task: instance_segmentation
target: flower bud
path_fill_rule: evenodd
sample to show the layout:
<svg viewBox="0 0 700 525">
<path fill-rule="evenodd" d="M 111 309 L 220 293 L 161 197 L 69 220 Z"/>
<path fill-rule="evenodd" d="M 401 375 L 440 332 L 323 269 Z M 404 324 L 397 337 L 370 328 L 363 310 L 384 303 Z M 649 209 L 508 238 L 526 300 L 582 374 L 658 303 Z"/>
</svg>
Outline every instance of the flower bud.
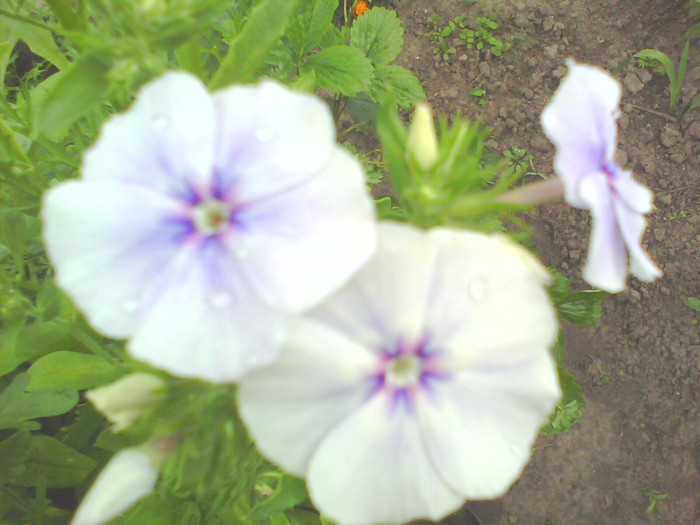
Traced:
<svg viewBox="0 0 700 525">
<path fill-rule="evenodd" d="M 430 170 L 436 162 L 438 155 L 438 142 L 431 110 L 429 105 L 425 103 L 420 103 L 415 108 L 408 131 L 407 148 L 408 153 L 416 160 L 421 168 L 425 171 Z"/>
<path fill-rule="evenodd" d="M 109 521 L 128 509 L 154 490 L 159 473 L 158 469 L 164 457 L 164 453 L 153 453 L 158 446 L 152 443 L 138 448 L 129 448 L 121 450 L 114 455 L 100 473 L 83 499 L 70 525 L 100 525 Z"/>
<path fill-rule="evenodd" d="M 120 432 L 132 425 L 146 410 L 149 406 L 155 403 L 159 398 L 158 391 L 163 388 L 165 384 L 162 379 L 154 375 L 145 373 L 133 373 L 105 386 L 88 391 L 86 397 L 113 425 L 114 432 Z"/>
</svg>

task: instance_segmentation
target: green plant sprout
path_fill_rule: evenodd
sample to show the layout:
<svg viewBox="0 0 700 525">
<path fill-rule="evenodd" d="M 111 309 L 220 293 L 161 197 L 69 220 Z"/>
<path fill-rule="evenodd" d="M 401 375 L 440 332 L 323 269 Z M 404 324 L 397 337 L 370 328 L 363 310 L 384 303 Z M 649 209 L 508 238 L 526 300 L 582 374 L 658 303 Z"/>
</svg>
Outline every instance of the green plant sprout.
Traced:
<svg viewBox="0 0 700 525">
<path fill-rule="evenodd" d="M 700 312 L 700 298 L 695 297 L 691 296 L 686 299 L 685 304 L 694 311 L 696 312 Z"/>
<path fill-rule="evenodd" d="M 442 28 L 440 27 L 444 20 L 438 15 L 432 15 L 429 19 L 432 29 L 428 32 L 433 46 L 433 55 L 440 55 L 444 61 L 448 61 L 450 57 L 456 53 L 456 48 L 450 45 L 448 39 L 454 30 L 454 21 L 451 21 L 446 27 Z"/>
<path fill-rule="evenodd" d="M 499 23 L 486 17 L 479 17 L 477 20 L 477 29 L 464 28 L 460 33 L 459 37 L 467 43 L 467 49 L 475 48 L 479 50 L 488 49 L 495 56 L 499 57 L 512 46 L 511 44 L 503 41 L 492 34 L 491 32 L 501 27 Z"/>
<path fill-rule="evenodd" d="M 649 504 L 645 511 L 647 515 L 651 515 L 656 509 L 658 502 L 668 499 L 668 494 L 661 493 L 655 490 L 651 490 L 646 493 L 649 499 Z"/>
<path fill-rule="evenodd" d="M 661 218 L 665 222 L 670 222 L 679 221 L 684 219 L 687 217 L 687 213 L 683 210 L 681 210 L 676 212 L 669 216 L 665 216 Z"/>
<path fill-rule="evenodd" d="M 487 106 L 488 102 L 487 95 L 487 91 L 482 88 L 477 88 L 470 90 L 470 94 L 475 97 L 479 98 L 479 105 L 483 107 Z"/>
<path fill-rule="evenodd" d="M 514 172 L 519 170 L 524 172 L 523 176 L 535 176 L 544 179 L 548 176 L 545 173 L 541 172 L 535 168 L 533 156 L 525 149 L 514 146 L 507 150 L 502 155 L 507 159 L 507 163 L 511 165 Z"/>
<path fill-rule="evenodd" d="M 605 373 L 602 367 L 599 362 L 595 357 L 591 356 L 591 358 L 599 373 L 599 377 L 596 381 L 596 386 L 602 386 L 613 383 L 613 381 L 611 377 Z"/>
</svg>

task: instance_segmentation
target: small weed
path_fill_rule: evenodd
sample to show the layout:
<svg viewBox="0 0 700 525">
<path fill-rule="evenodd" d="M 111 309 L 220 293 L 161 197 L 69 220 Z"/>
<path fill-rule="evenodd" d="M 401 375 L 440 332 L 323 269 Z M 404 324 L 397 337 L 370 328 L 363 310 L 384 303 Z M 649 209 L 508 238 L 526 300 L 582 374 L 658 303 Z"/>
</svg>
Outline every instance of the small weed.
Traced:
<svg viewBox="0 0 700 525">
<path fill-rule="evenodd" d="M 467 49 L 477 48 L 478 50 L 489 49 L 492 55 L 499 57 L 512 46 L 509 42 L 505 42 L 493 35 L 492 31 L 499 29 L 501 24 L 484 16 L 477 19 L 477 29 L 463 28 L 459 36 L 461 40 L 465 41 L 467 45 Z"/>
<path fill-rule="evenodd" d="M 661 218 L 664 222 L 668 222 L 679 221 L 684 219 L 687 217 L 687 213 L 685 211 L 681 210 L 669 216 L 665 216 Z"/>
<path fill-rule="evenodd" d="M 518 171 L 522 172 L 524 176 L 536 176 L 544 179 L 547 177 L 545 173 L 540 172 L 535 168 L 533 156 L 525 149 L 514 146 L 503 153 L 504 156 L 508 165 L 511 166 L 514 173 Z"/>
<path fill-rule="evenodd" d="M 488 102 L 487 97 L 487 92 L 486 90 L 481 88 L 476 88 L 478 89 L 472 89 L 470 92 L 471 95 L 475 97 L 479 98 L 479 105 L 483 107 L 487 106 Z"/>
<path fill-rule="evenodd" d="M 450 57 L 456 53 L 456 48 L 450 45 L 450 37 L 456 28 L 456 19 L 449 22 L 447 26 L 440 28 L 444 20 L 438 15 L 432 15 L 429 19 L 432 29 L 428 32 L 433 46 L 433 54 L 441 56 L 444 61 L 448 61 Z"/>
<path fill-rule="evenodd" d="M 664 494 L 659 492 L 655 490 L 651 490 L 646 493 L 649 499 L 649 504 L 646 510 L 646 514 L 651 515 L 655 510 L 658 502 L 668 499 L 668 494 Z"/>
<path fill-rule="evenodd" d="M 591 356 L 592 360 L 599 372 L 599 376 L 596 381 L 596 386 L 602 386 L 610 384 L 614 381 L 610 376 L 606 374 L 598 361 L 595 357 Z"/>
<path fill-rule="evenodd" d="M 696 312 L 700 312 L 700 298 L 695 297 L 691 296 L 686 299 L 685 304 L 690 308 Z"/>
<path fill-rule="evenodd" d="M 513 45 L 509 42 L 505 42 L 495 36 L 493 32 L 500 28 L 500 23 L 486 17 L 479 17 L 476 21 L 476 29 L 470 28 L 466 21 L 466 17 L 462 15 L 456 17 L 443 26 L 444 21 L 439 15 L 432 15 L 428 20 L 433 29 L 428 32 L 433 46 L 433 54 L 439 55 L 446 61 L 458 51 L 453 42 L 455 35 L 466 44 L 467 49 L 488 50 L 495 56 L 499 57 Z"/>
</svg>

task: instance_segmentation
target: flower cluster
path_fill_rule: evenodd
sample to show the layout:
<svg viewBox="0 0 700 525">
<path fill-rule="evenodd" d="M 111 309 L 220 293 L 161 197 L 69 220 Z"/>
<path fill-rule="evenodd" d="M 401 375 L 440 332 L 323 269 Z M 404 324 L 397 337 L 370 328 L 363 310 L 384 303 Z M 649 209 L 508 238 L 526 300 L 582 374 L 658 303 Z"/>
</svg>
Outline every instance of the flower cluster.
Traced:
<svg viewBox="0 0 700 525">
<path fill-rule="evenodd" d="M 239 382 L 239 411 L 261 453 L 288 471 L 306 479 L 311 499 L 321 512 L 343 525 L 354 525 L 442 518 L 467 500 L 500 497 L 515 480 L 529 460 L 533 440 L 562 394 L 550 348 L 557 334 L 557 319 L 546 292 L 549 275 L 534 257 L 506 237 L 444 228 L 423 231 L 409 225 L 377 222 L 360 165 L 336 145 L 332 118 L 323 101 L 270 82 L 211 93 L 190 74 L 171 72 L 144 87 L 131 110 L 110 119 L 84 160 L 82 178 L 50 189 L 43 202 L 44 238 L 60 286 L 70 295 L 95 329 L 110 337 L 125 339 L 131 356 L 176 375 L 223 383 Z M 545 130 L 558 147 L 556 164 L 571 204 L 593 210 L 595 224 L 586 279 L 611 291 L 624 287 L 627 244 L 634 274 L 649 280 L 659 273 L 638 245 L 652 196 L 613 162 L 618 85 L 596 69 L 571 63 L 571 72 L 542 116 Z M 154 441 L 118 453 L 98 477 L 73 520 L 76 525 L 98 525 L 117 515 L 155 488 L 159 466 L 170 448 Z M 138 373 L 87 395 L 120 432 L 131 425 L 159 395 L 161 379 Z M 409 141 L 416 162 L 427 171 L 437 160 L 438 145 L 428 106 L 419 107 Z"/>
</svg>

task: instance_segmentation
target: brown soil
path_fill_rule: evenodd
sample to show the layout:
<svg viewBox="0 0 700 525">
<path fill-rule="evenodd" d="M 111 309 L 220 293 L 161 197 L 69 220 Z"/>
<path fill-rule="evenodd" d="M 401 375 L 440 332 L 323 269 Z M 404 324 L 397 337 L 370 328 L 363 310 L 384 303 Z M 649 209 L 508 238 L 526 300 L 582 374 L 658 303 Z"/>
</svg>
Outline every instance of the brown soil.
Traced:
<svg viewBox="0 0 700 525">
<path fill-rule="evenodd" d="M 688 525 L 700 523 L 700 334 L 697 314 L 684 303 L 689 296 L 700 296 L 698 273 L 700 258 L 700 108 L 678 121 L 669 109 L 668 80 L 632 63 L 619 74 L 624 87 L 619 135 L 619 161 L 656 193 L 656 210 L 650 217 L 645 246 L 666 275 L 651 285 L 632 280 L 626 292 L 605 299 L 603 320 L 594 328 L 567 328 L 567 366 L 582 383 L 588 401 L 582 420 L 564 435 L 542 437 L 524 474 L 506 496 L 493 502 L 471 503 L 468 508 L 486 525 L 628 525 L 641 524 Z M 491 145 L 500 152 L 517 145 L 533 154 L 537 170 L 551 175 L 553 149 L 540 129 L 539 116 L 566 70 L 563 62 L 567 57 L 611 69 L 642 48 L 657 48 L 677 61 L 685 42 L 683 35 L 691 24 L 686 2 L 667 0 L 566 0 L 472 1 L 396 0 L 377 3 L 396 9 L 406 29 L 406 46 L 400 62 L 418 75 L 436 112 L 449 116 L 460 112 L 493 127 Z M 539 243 L 545 261 L 570 277 L 574 288 L 586 288 L 579 275 L 586 256 L 589 231 L 589 214 L 562 204 L 545 205 L 531 221 L 541 233 Z M 496 34 L 502 39 L 512 39 L 513 47 L 500 58 L 462 46 L 447 62 L 432 52 L 429 17 L 435 13 L 447 21 L 464 14 L 470 22 L 483 14 L 503 23 Z M 700 45 L 693 41 L 683 99 L 687 101 L 700 90 Z M 647 514 L 650 490 L 669 496 Z M 486 88 L 488 104 L 483 108 L 469 91 L 475 88 Z M 465 525 L 467 517 L 456 515 L 445 523 Z"/>
</svg>

